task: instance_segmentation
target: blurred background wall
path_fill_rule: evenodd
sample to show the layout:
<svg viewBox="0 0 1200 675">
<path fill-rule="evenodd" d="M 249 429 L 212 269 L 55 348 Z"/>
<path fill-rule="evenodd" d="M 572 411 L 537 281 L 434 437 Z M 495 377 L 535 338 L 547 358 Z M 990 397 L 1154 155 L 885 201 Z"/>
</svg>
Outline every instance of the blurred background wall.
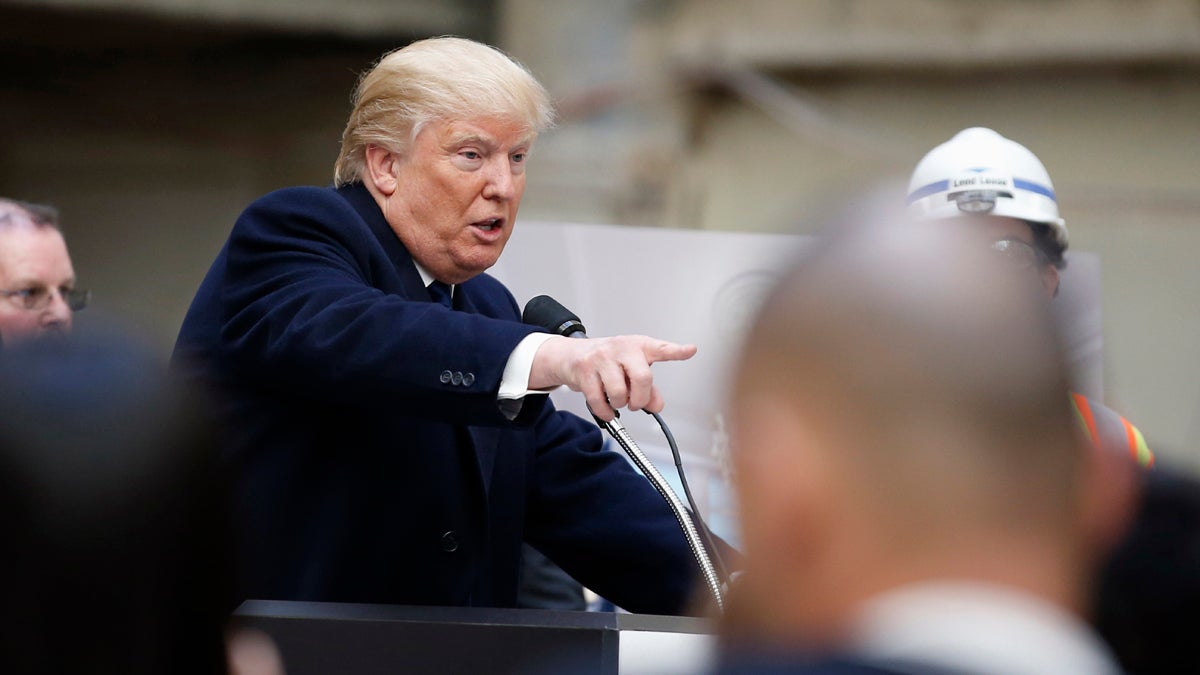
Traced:
<svg viewBox="0 0 1200 675">
<path fill-rule="evenodd" d="M 1037 152 L 1055 181 L 1075 249 L 1098 253 L 1102 261 L 1108 402 L 1140 425 L 1158 454 L 1200 467 L 1200 83 L 1200 2 L 1194 0 L 473 0 L 51 0 L 0 3 L 0 194 L 59 205 L 80 281 L 95 291 L 93 314 L 110 314 L 132 323 L 167 354 L 196 286 L 242 208 L 259 194 L 290 184 L 328 184 L 355 77 L 383 52 L 425 35 L 458 34 L 497 44 L 530 66 L 561 103 L 562 124 L 539 142 L 522 211 L 523 218 L 755 232 L 807 231 L 823 204 L 880 178 L 906 175 L 923 153 L 965 126 L 988 125 Z"/>
</svg>

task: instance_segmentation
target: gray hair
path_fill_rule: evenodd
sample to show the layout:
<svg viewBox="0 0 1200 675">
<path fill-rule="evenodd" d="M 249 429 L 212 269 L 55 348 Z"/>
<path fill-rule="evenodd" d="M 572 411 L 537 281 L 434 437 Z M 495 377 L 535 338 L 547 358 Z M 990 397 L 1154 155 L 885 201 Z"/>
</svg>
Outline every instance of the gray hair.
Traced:
<svg viewBox="0 0 1200 675">
<path fill-rule="evenodd" d="M 53 206 L 0 197 L 0 226 L 14 224 L 14 214 L 21 212 L 37 227 L 48 227 L 59 231 L 59 211 Z"/>
</svg>

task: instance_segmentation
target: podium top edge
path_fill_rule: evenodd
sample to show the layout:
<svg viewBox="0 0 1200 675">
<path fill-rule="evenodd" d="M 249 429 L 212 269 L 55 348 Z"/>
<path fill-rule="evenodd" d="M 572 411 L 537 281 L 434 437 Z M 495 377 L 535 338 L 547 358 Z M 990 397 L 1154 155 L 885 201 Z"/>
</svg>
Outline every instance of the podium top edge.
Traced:
<svg viewBox="0 0 1200 675">
<path fill-rule="evenodd" d="M 647 631 L 706 634 L 715 631 L 711 621 L 694 617 L 530 609 L 393 605 L 266 600 L 246 600 L 233 614 L 246 620 L 256 618 L 427 623 L 450 623 L 480 625 L 497 625 L 625 631 Z"/>
</svg>

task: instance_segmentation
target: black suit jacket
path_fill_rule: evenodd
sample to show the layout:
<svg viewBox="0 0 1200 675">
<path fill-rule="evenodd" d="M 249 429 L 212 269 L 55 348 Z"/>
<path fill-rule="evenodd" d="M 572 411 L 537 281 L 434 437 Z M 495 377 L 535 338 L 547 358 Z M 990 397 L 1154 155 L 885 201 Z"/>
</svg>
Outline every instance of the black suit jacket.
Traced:
<svg viewBox="0 0 1200 675">
<path fill-rule="evenodd" d="M 411 258 L 361 183 L 339 189 L 291 188 L 269 194 L 246 208 L 208 273 L 183 323 L 173 360 L 178 369 L 215 387 L 230 429 L 227 455 L 236 473 L 236 501 L 244 559 L 243 594 L 256 598 L 445 605 L 514 606 L 521 541 L 529 541 L 587 586 L 634 612 L 674 613 L 683 608 L 696 571 L 687 546 L 662 498 L 616 453 L 604 450 L 596 425 L 554 408 L 545 395 L 528 396 L 516 421 L 506 419 L 496 401 L 502 371 L 514 346 L 535 329 L 520 323 L 518 306 L 509 292 L 489 275 L 481 275 L 457 286 L 454 312 L 431 301 Z"/>
</svg>

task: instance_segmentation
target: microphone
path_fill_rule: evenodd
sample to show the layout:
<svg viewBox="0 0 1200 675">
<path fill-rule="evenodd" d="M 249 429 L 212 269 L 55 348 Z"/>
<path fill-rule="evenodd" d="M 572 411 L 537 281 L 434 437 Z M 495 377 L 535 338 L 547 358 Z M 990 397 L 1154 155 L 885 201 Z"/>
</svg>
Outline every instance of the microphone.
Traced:
<svg viewBox="0 0 1200 675">
<path fill-rule="evenodd" d="M 658 413 L 650 413 L 659 424 L 667 437 L 691 511 L 687 510 L 669 485 L 619 420 L 619 412 L 613 420 L 605 422 L 593 414 L 596 423 L 607 432 L 629 456 L 633 463 L 649 481 L 666 502 L 676 519 L 701 571 L 701 575 L 713 596 L 719 611 L 723 611 L 722 575 L 726 577 L 718 549 L 712 541 L 710 531 L 700 516 L 684 474 L 679 453 L 673 436 Z M 541 295 L 529 300 L 522 313 L 522 322 L 565 337 L 587 339 L 586 330 L 579 317 L 550 296 Z M 717 557 L 720 570 L 714 565 L 711 554 Z"/>
<path fill-rule="evenodd" d="M 553 298 L 547 295 L 540 295 L 530 300 L 526 305 L 522 314 L 522 322 L 526 324 L 536 326 L 544 329 L 551 333 L 566 337 L 579 338 L 588 338 L 586 330 L 579 317 Z"/>
</svg>

